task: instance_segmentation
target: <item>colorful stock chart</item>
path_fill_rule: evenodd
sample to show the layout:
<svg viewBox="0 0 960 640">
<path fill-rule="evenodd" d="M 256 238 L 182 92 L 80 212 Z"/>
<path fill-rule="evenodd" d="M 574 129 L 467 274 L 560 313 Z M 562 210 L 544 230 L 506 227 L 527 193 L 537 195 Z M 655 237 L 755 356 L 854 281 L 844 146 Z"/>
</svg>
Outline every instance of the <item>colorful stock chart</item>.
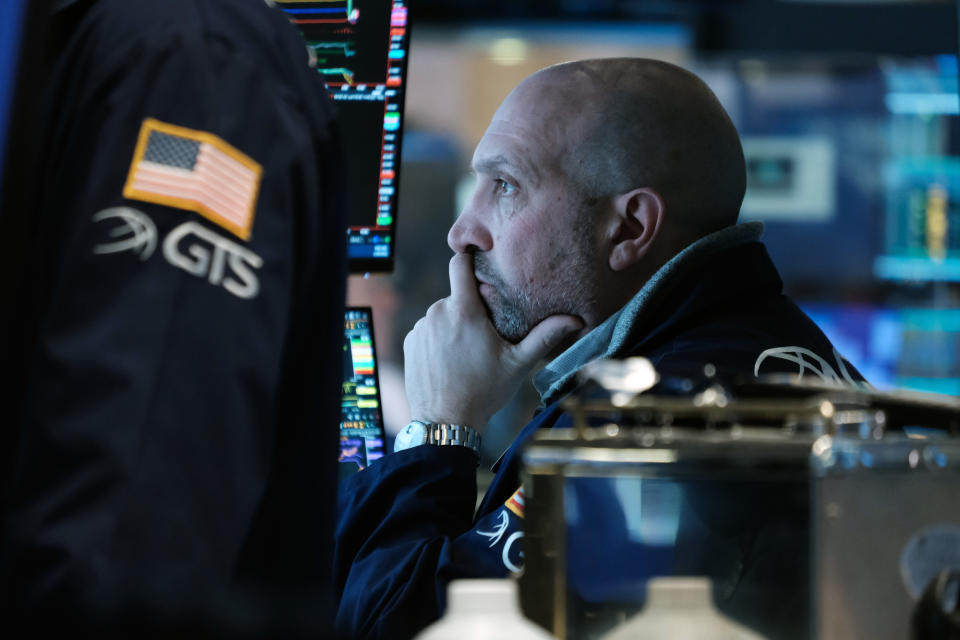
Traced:
<svg viewBox="0 0 960 640">
<path fill-rule="evenodd" d="M 340 0 L 318 1 L 290 0 L 276 3 L 300 30 L 306 41 L 316 68 L 338 108 L 347 155 L 347 169 L 350 210 L 348 234 L 348 251 L 353 272 L 386 271 L 392 268 L 396 205 L 407 56 L 409 38 L 406 0 Z"/>
<path fill-rule="evenodd" d="M 341 473 L 350 473 L 364 468 L 384 454 L 384 433 L 374 349 L 371 312 L 370 308 L 348 308 L 345 314 L 345 327 L 343 353 L 343 386 L 341 398 L 340 451 Z"/>
</svg>

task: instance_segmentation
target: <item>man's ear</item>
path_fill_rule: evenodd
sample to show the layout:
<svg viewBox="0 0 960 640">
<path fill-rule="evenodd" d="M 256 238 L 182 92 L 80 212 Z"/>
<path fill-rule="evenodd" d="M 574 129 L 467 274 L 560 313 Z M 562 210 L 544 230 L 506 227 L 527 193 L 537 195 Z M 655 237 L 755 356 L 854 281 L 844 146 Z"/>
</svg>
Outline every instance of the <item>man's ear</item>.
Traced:
<svg viewBox="0 0 960 640">
<path fill-rule="evenodd" d="M 614 201 L 614 206 L 616 215 L 611 228 L 612 245 L 609 260 L 609 267 L 614 271 L 623 271 L 637 264 L 650 250 L 663 222 L 665 209 L 664 201 L 657 192 L 649 188 L 639 188 L 617 196 Z"/>
</svg>

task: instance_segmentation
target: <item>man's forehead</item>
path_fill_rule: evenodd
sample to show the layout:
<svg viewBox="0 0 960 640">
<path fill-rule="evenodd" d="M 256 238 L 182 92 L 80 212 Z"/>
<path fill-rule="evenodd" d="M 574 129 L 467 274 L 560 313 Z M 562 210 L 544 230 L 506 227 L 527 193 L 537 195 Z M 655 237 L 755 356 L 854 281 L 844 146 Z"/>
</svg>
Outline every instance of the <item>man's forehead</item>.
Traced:
<svg viewBox="0 0 960 640">
<path fill-rule="evenodd" d="M 497 131 L 522 130 L 544 142 L 545 146 L 558 148 L 565 142 L 577 137 L 596 117 L 595 102 L 580 90 L 565 86 L 541 82 L 531 83 L 522 83 L 507 96 L 494 115 L 488 130 Z"/>
<path fill-rule="evenodd" d="M 551 155 L 538 137 L 512 128 L 496 129 L 491 125 L 478 144 L 473 155 L 472 164 L 474 171 L 481 174 L 490 174 L 504 172 L 513 174 L 517 177 L 525 177 L 535 182 L 541 179 L 541 167 L 549 164 Z"/>
<path fill-rule="evenodd" d="M 472 162 L 474 170 L 479 172 L 499 167 L 512 167 L 535 176 L 539 175 L 538 167 L 548 166 L 556 162 L 558 155 L 563 152 L 563 137 L 556 124 L 534 112 L 514 112 L 498 110 L 476 148 Z"/>
<path fill-rule="evenodd" d="M 486 154 L 479 145 L 473 157 L 472 167 L 477 174 L 498 174 L 503 173 L 528 179 L 535 183 L 539 182 L 541 175 L 536 163 L 530 161 L 521 154 L 492 152 Z"/>
</svg>

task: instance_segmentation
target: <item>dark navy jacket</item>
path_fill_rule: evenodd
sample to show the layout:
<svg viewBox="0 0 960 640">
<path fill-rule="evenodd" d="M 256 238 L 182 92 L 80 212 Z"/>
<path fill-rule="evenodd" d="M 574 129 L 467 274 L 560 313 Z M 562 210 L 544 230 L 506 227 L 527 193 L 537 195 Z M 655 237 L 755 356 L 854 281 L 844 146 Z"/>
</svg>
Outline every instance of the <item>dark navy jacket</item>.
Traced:
<svg viewBox="0 0 960 640">
<path fill-rule="evenodd" d="M 334 503 L 340 366 L 345 275 L 345 216 L 336 185 L 342 184 L 339 140 L 322 78 L 310 68 L 304 43 L 283 15 L 259 0 L 77 0 L 55 16 L 44 67 L 31 70 L 46 81 L 31 118 L 19 126 L 36 128 L 34 138 L 11 156 L 23 179 L 4 192 L 3 351 L 0 361 L 19 378 L 2 390 L 6 535 L 4 562 L 5 602 L 21 612 L 65 612 L 108 622 L 123 618 L 241 629 L 327 628 Z M 171 177 L 170 200 L 125 191 L 138 167 L 138 141 L 145 141 L 145 156 L 182 173 L 213 146 L 222 151 L 205 179 L 245 157 L 261 167 L 259 177 L 248 167 L 220 180 L 220 191 L 199 196 L 187 178 Z M 177 196 L 216 204 L 226 199 L 254 204 L 237 226 L 178 205 Z M 143 140 L 151 118 L 174 133 Z"/>
<path fill-rule="evenodd" d="M 570 423 L 556 402 L 544 408 L 522 431 L 497 465 L 495 478 L 475 513 L 476 486 L 473 453 L 455 448 L 422 446 L 392 454 L 344 482 L 339 490 L 341 515 L 336 534 L 336 577 L 341 593 L 337 624 L 360 638 L 407 639 L 436 618 L 444 608 L 446 582 L 460 577 L 503 577 L 523 566 L 518 542 L 522 536 L 522 496 L 517 496 L 522 448 L 537 430 Z M 663 376 L 700 376 L 705 363 L 715 364 L 720 381 L 753 375 L 760 355 L 770 349 L 800 347 L 833 362 L 834 348 L 812 321 L 781 293 L 782 283 L 762 244 L 753 242 L 704 255 L 659 290 L 646 306 L 648 310 L 633 327 L 630 354 L 648 357 Z M 762 373 L 804 371 L 788 351 L 788 358 L 768 357 L 761 362 Z"/>
</svg>

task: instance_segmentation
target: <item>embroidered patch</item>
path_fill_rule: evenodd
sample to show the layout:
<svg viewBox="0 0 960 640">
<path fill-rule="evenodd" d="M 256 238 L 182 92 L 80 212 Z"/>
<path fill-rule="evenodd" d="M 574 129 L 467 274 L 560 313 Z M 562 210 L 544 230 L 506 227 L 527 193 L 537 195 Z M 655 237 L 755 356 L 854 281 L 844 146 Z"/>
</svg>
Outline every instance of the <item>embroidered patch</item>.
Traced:
<svg viewBox="0 0 960 640">
<path fill-rule="evenodd" d="M 523 488 L 521 487 L 504 503 L 507 509 L 508 509 L 519 517 L 524 518 L 524 499 Z"/>
<path fill-rule="evenodd" d="M 147 118 L 143 122 L 123 192 L 125 198 L 153 203 L 196 212 L 244 240 L 250 237 L 262 173 L 261 165 L 220 138 L 210 133 L 186 128 Z"/>
</svg>

